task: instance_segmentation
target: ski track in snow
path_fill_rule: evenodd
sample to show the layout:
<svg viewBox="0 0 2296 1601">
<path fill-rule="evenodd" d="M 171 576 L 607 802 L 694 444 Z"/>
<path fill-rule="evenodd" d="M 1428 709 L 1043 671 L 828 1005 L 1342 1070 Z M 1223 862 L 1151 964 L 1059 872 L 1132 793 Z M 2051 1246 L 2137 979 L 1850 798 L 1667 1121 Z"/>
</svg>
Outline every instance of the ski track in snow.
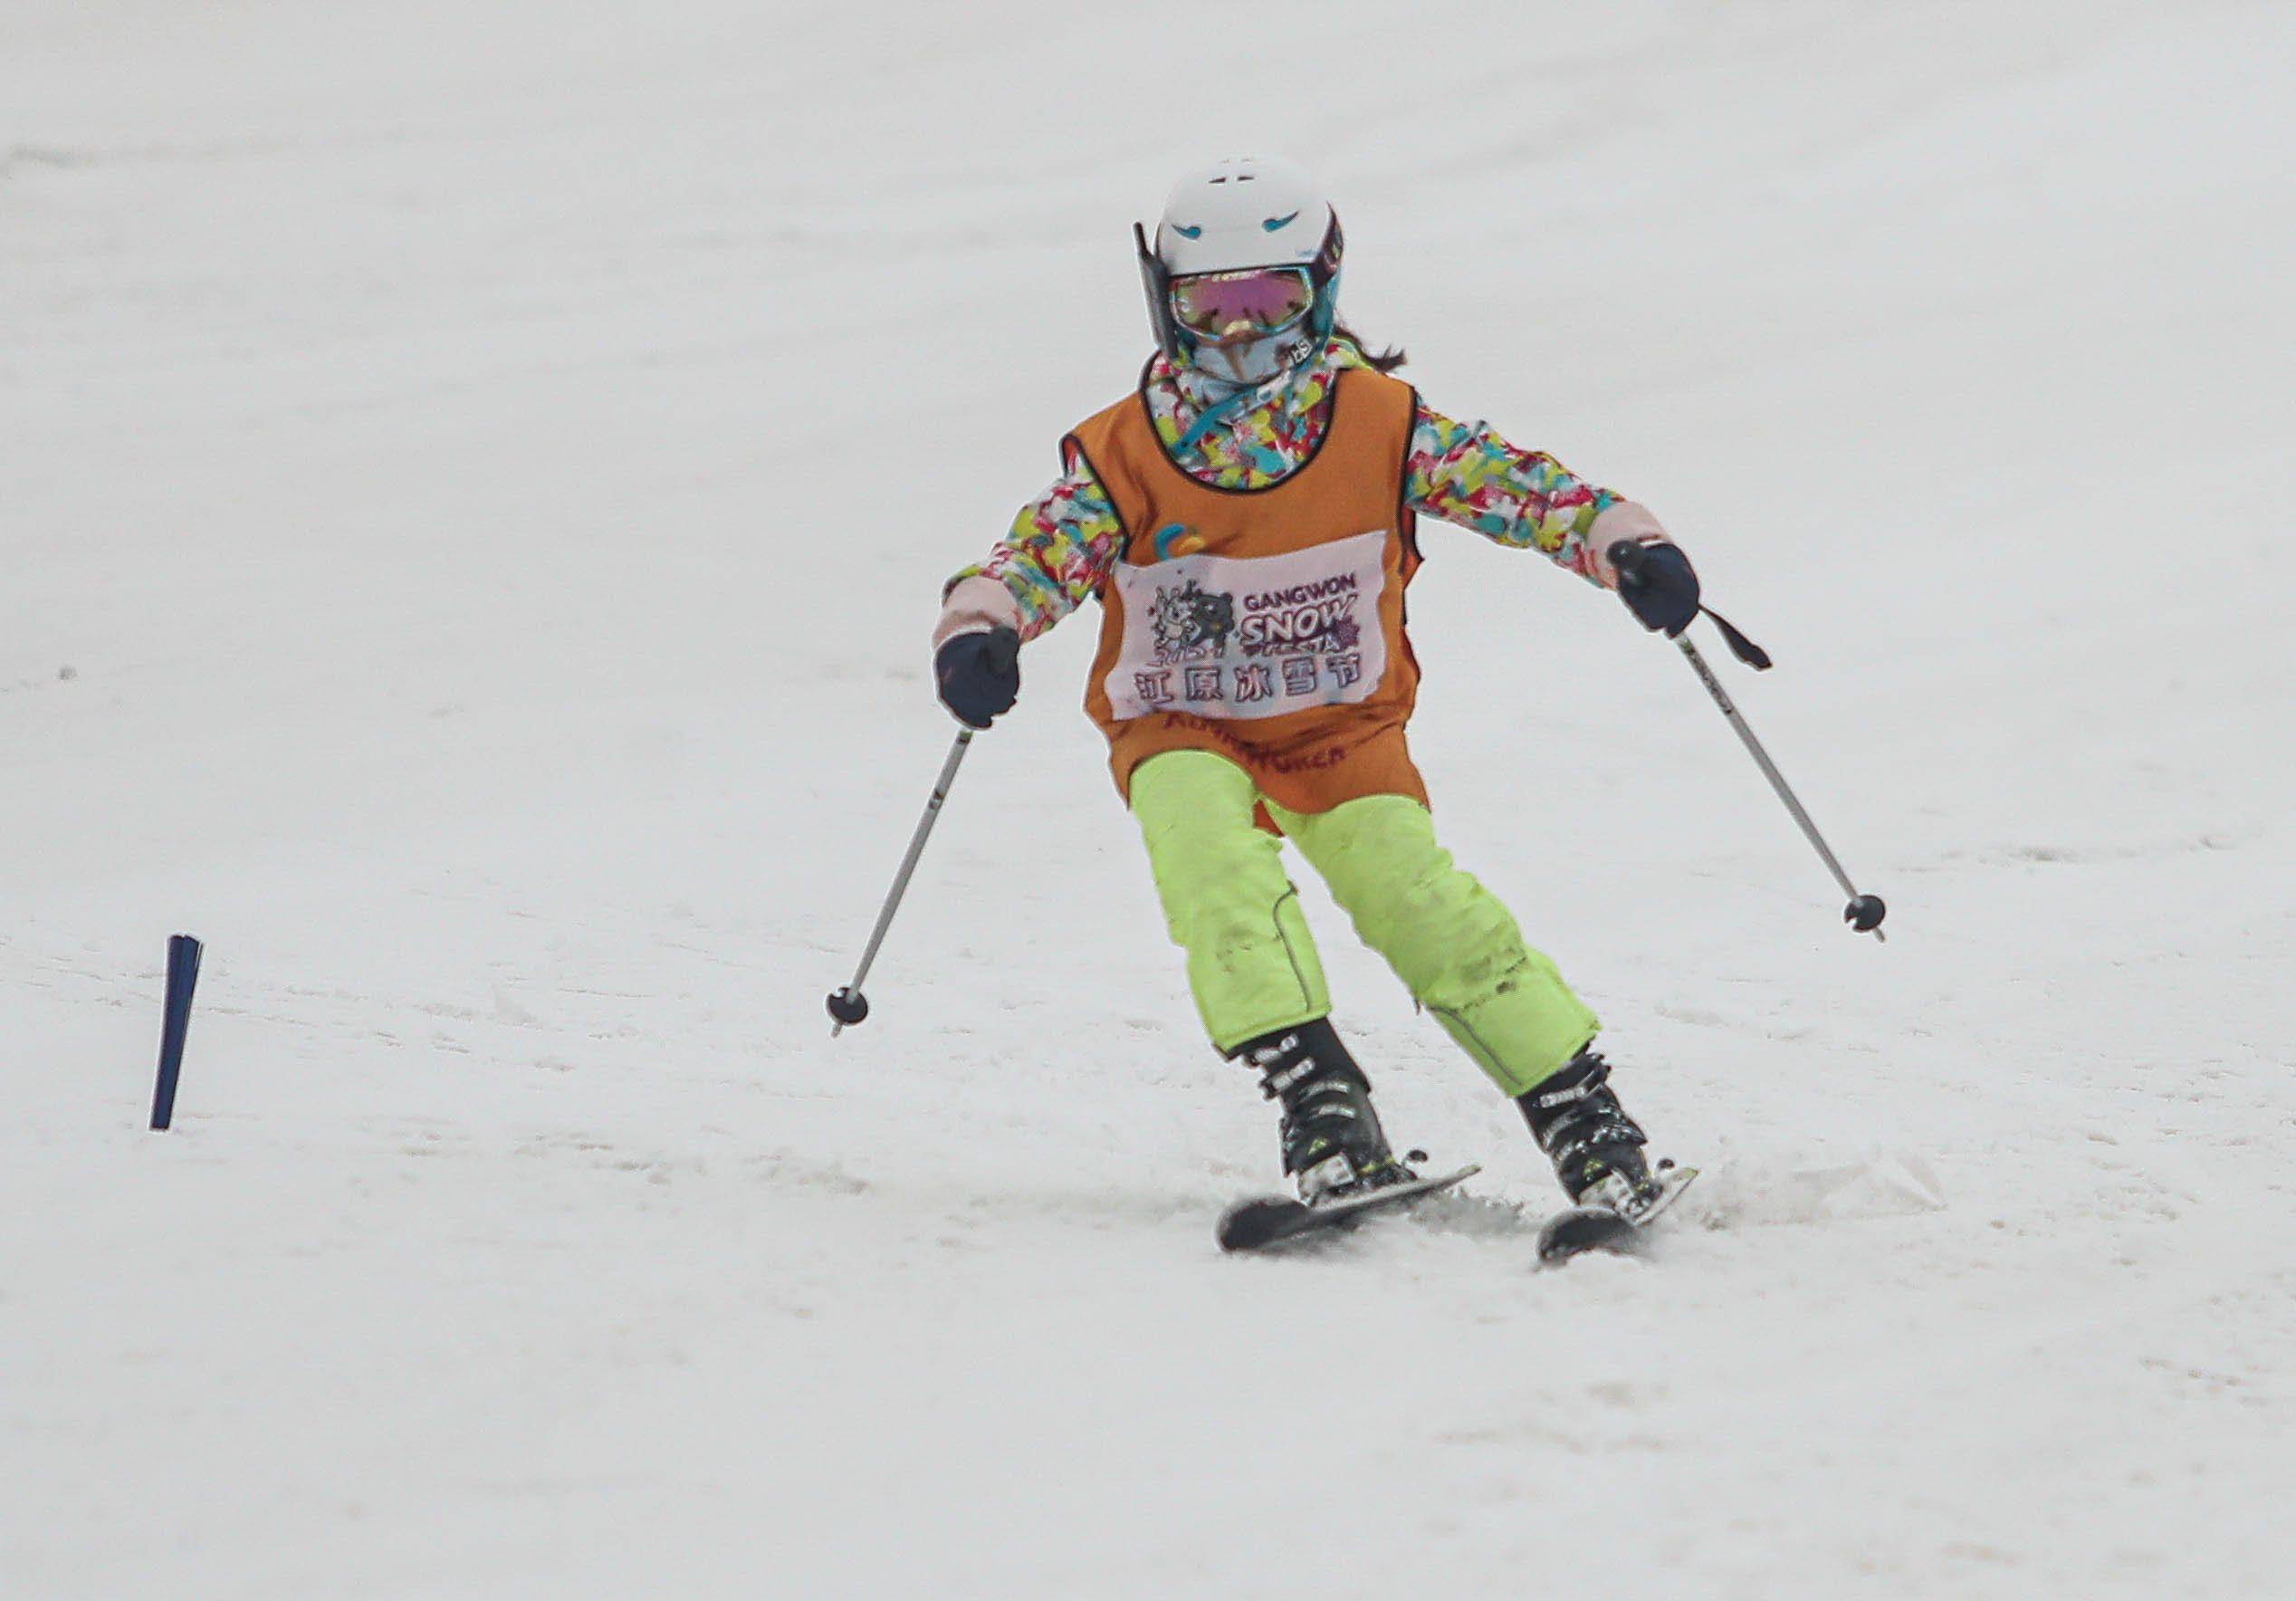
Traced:
<svg viewBox="0 0 2296 1601">
<path fill-rule="evenodd" d="M 0 22 L 0 1595 L 17 1596 L 1539 1594 L 1585 1580 L 1695 1596 L 2284 1595 L 2296 1328 L 2291 561 L 2290 166 L 2270 138 L 2296 32 L 2286 6 L 1502 7 L 1391 8 L 1275 3 L 1254 14 L 1289 63 L 1200 130 L 1153 107 L 1207 82 L 1220 11 L 900 7 L 282 5 L 112 5 Z M 922 659 L 936 589 L 1053 470 L 1055 439 L 1136 370 L 1143 330 L 1124 230 L 1186 161 L 1253 144 L 1299 155 L 1335 186 L 1350 228 L 1350 321 L 1409 348 L 1423 391 L 1654 505 L 1780 669 L 1728 684 L 1855 873 L 1892 904 L 1887 947 L 1842 934 L 1831 887 L 1674 654 L 1545 564 L 1432 526 L 1412 617 L 1428 677 L 1414 735 L 1448 837 L 1602 1011 L 1628 1103 L 1701 1178 L 1645 1255 L 1529 1270 L 1553 1185 L 1518 1121 L 1303 882 L 1350 1030 L 1401 1140 L 1487 1167 L 1464 1193 L 1287 1256 L 1225 1260 L 1210 1242 L 1220 1206 L 1273 1181 L 1272 1117 L 1203 1044 L 1079 695 L 1091 619 L 1030 647 L 1022 708 L 974 749 L 870 988 L 876 1015 L 832 1044 L 819 998 L 845 977 L 948 739 Z M 176 1131 L 143 1134 L 167 933 L 209 941 Z"/>
</svg>

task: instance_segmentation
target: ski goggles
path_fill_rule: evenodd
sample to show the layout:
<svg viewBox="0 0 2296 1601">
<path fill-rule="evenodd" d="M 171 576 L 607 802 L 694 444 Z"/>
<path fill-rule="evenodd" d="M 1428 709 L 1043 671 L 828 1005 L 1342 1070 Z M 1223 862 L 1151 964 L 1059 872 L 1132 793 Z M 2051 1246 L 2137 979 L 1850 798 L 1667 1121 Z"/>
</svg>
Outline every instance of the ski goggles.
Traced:
<svg viewBox="0 0 2296 1601">
<path fill-rule="evenodd" d="M 1274 267 L 1198 274 L 1172 280 L 1169 294 L 1174 321 L 1187 332 L 1217 340 L 1270 333 L 1296 323 L 1313 307 L 1314 289 L 1306 268 Z"/>
</svg>

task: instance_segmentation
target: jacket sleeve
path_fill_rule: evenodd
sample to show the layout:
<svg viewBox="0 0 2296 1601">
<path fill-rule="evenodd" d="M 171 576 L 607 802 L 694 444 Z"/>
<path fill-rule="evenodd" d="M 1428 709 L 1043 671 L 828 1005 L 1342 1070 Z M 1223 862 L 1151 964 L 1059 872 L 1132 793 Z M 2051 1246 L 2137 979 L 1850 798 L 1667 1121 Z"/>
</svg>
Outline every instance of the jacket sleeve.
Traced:
<svg viewBox="0 0 2296 1601">
<path fill-rule="evenodd" d="M 1079 456 L 1047 491 L 1021 509 L 1009 530 L 984 560 L 962 570 L 943 589 L 943 620 L 935 634 L 935 647 L 956 634 L 1001 625 L 1016 628 L 1023 640 L 1033 639 L 1095 594 L 1106 580 L 1122 542 L 1121 523 L 1112 503 L 1087 464 Z"/>
<path fill-rule="evenodd" d="M 1404 500 L 1412 511 L 1470 529 L 1503 545 L 1539 550 L 1561 566 L 1605 587 L 1615 588 L 1616 576 L 1603 552 L 1620 538 L 1641 542 L 1666 537 L 1649 510 L 1574 475 L 1546 453 L 1520 449 L 1483 421 L 1461 424 L 1421 403 L 1405 467 Z"/>
</svg>

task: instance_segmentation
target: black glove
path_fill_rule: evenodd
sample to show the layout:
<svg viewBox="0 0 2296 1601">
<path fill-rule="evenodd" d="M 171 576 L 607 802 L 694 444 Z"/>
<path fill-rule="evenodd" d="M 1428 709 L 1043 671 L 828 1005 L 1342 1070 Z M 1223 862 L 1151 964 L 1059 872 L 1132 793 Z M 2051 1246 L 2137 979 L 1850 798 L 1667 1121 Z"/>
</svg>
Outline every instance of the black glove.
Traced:
<svg viewBox="0 0 2296 1601">
<path fill-rule="evenodd" d="M 1700 604 L 1699 582 L 1685 553 L 1671 542 L 1638 543 L 1622 540 L 1611 546 L 1606 555 L 1619 576 L 1618 591 L 1622 600 L 1648 629 L 1664 631 L 1669 638 L 1678 637 L 1698 616 Z"/>
<path fill-rule="evenodd" d="M 945 642 L 935 655 L 935 672 L 940 699 L 960 721 L 976 729 L 988 728 L 996 716 L 1012 708 L 1021 683 L 1017 661 L 1020 643 L 1018 632 L 1008 626 L 990 629 L 961 634 Z"/>
</svg>

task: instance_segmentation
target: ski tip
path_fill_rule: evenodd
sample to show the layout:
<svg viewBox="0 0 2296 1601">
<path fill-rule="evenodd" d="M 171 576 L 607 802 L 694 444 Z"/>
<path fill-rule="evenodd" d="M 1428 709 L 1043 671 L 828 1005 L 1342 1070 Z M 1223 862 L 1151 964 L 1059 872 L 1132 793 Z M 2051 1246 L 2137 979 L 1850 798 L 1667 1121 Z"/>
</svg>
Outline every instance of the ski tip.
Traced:
<svg viewBox="0 0 2296 1601">
<path fill-rule="evenodd" d="M 1300 1231 L 1313 1219 L 1309 1207 L 1292 1198 L 1269 1195 L 1245 1199 L 1233 1203 L 1221 1213 L 1215 1229 L 1216 1241 L 1223 1251 L 1250 1251 Z"/>
<path fill-rule="evenodd" d="M 1539 1231 L 1536 1248 L 1540 1266 L 1556 1266 L 1589 1251 L 1625 1251 L 1631 1249 L 1641 1232 L 1672 1206 L 1700 1172 L 1696 1167 L 1666 1166 L 1661 1174 L 1662 1193 L 1645 1209 L 1631 1218 L 1606 1205 L 1574 1206 L 1555 1215 Z"/>
<path fill-rule="evenodd" d="M 1247 1198 L 1234 1203 L 1220 1216 L 1214 1233 L 1220 1249 L 1229 1251 L 1251 1251 L 1297 1237 L 1346 1227 L 1367 1213 L 1402 1205 L 1447 1189 L 1481 1170 L 1475 1164 L 1438 1175 L 1416 1178 L 1354 1194 L 1307 1203 L 1289 1197 L 1271 1194 Z"/>
<path fill-rule="evenodd" d="M 1635 1235 L 1635 1226 L 1615 1212 L 1602 1206 L 1572 1207 L 1552 1217 L 1540 1230 L 1535 1247 L 1541 1266 L 1556 1266 L 1589 1251 L 1616 1249 Z"/>
</svg>

